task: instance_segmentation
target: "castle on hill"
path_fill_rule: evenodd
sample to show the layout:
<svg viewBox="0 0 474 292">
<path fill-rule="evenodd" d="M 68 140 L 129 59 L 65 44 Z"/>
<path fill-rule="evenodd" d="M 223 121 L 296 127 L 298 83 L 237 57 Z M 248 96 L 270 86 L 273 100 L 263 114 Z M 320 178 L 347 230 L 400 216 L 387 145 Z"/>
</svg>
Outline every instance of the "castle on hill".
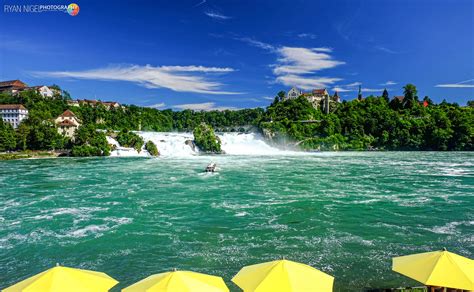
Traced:
<svg viewBox="0 0 474 292">
<path fill-rule="evenodd" d="M 304 92 L 293 86 L 288 92 L 286 96 L 285 95 L 285 100 L 298 98 L 299 96 L 303 96 L 316 108 L 321 108 L 325 113 L 329 113 L 330 105 L 331 102 L 340 102 L 340 98 L 337 91 L 335 91 L 334 95 L 330 96 L 328 92 L 325 88 L 323 89 L 314 89 L 309 92 Z"/>
</svg>

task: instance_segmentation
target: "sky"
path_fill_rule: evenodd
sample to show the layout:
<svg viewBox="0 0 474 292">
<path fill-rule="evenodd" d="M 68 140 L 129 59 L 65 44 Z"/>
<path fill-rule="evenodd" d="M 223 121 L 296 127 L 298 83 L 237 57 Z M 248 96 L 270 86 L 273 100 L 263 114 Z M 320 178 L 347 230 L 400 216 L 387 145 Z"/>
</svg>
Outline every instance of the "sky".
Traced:
<svg viewBox="0 0 474 292">
<path fill-rule="evenodd" d="M 427 95 L 438 103 L 444 99 L 464 105 L 469 100 L 474 100 L 474 0 L 388 0 L 236 1 L 232 0 L 146 1 L 75 1 L 80 9 L 76 17 L 60 11 L 28 12 L 12 12 L 11 5 L 71 4 L 60 1 L 0 0 L 0 80 L 20 79 L 30 85 L 59 85 L 77 99 L 97 99 L 157 108 L 208 110 L 266 107 L 280 90 L 288 91 L 293 85 L 305 91 L 315 88 L 327 88 L 332 95 L 336 89 L 343 100 L 351 100 L 357 96 L 357 91 L 360 85 L 364 95 L 380 95 L 385 87 L 391 96 L 401 95 L 405 84 L 412 83 L 417 86 L 420 99 Z"/>
</svg>

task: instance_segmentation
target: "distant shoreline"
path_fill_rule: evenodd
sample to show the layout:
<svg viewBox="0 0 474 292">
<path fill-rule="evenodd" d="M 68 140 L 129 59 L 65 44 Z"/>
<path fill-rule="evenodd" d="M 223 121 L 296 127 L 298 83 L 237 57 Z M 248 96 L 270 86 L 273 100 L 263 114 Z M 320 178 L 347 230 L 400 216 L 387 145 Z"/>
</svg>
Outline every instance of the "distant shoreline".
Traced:
<svg viewBox="0 0 474 292">
<path fill-rule="evenodd" d="M 29 159 L 38 159 L 51 158 L 64 157 L 65 151 L 49 151 L 39 150 L 37 151 L 30 150 L 26 151 L 16 151 L 4 152 L 0 152 L 0 161 L 12 160 Z"/>
<path fill-rule="evenodd" d="M 22 151 L 0 152 L 0 161 L 19 160 L 40 159 L 63 158 L 82 158 L 68 155 L 67 151 L 44 151 L 40 150 L 36 151 L 30 151 Z M 323 153 L 339 153 L 356 152 L 360 153 L 373 152 L 381 152 L 385 153 L 400 152 L 419 152 L 421 153 L 430 152 L 457 153 L 457 152 L 468 153 L 474 153 L 473 151 L 443 151 L 421 150 L 349 150 L 327 151 L 306 151 L 302 150 L 297 152 L 312 154 Z M 84 158 L 104 157 L 117 158 L 150 158 L 152 157 L 136 156 L 91 156 L 87 157 L 81 157 Z M 229 156 L 237 156 L 235 155 L 218 154 L 216 155 Z M 203 156 L 207 155 L 203 152 Z"/>
</svg>

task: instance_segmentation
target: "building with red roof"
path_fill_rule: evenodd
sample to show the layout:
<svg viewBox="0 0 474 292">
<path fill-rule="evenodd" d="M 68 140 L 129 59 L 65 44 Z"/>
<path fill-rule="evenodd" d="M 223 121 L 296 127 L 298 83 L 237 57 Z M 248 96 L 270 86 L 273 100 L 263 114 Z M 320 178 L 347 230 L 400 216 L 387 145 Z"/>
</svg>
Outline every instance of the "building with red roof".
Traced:
<svg viewBox="0 0 474 292">
<path fill-rule="evenodd" d="M 81 123 L 80 121 L 74 113 L 70 110 L 66 110 L 59 116 L 55 119 L 55 122 L 58 128 L 58 132 L 63 135 L 72 139 L 74 138 L 75 131 L 80 127 Z"/>
</svg>

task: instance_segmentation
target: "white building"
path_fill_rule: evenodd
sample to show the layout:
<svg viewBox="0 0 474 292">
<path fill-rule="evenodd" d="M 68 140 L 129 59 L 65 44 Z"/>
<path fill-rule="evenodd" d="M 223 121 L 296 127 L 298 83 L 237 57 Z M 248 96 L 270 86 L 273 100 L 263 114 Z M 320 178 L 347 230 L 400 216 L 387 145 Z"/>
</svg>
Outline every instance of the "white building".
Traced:
<svg viewBox="0 0 474 292">
<path fill-rule="evenodd" d="M 312 104 L 314 108 L 321 108 L 325 113 L 329 113 L 330 107 L 330 102 L 335 102 L 339 103 L 341 101 L 336 90 L 335 94 L 331 97 L 328 92 L 325 88 L 321 89 L 314 89 L 308 92 L 304 92 L 300 90 L 293 86 L 288 92 L 285 98 L 285 100 L 298 98 L 299 96 L 303 96 Z"/>
<path fill-rule="evenodd" d="M 80 127 L 80 121 L 77 117 L 72 111 L 68 110 L 65 111 L 65 112 L 56 118 L 55 122 L 58 127 L 58 132 L 63 135 L 70 138 L 73 138 L 76 130 Z"/>
<path fill-rule="evenodd" d="M 298 98 L 301 94 L 302 96 L 302 91 L 298 90 L 296 87 L 292 87 L 288 92 L 286 98 L 289 99 L 294 99 Z"/>
<path fill-rule="evenodd" d="M 53 97 L 55 92 L 47 86 L 42 85 L 40 86 L 36 86 L 27 88 L 27 90 L 37 90 L 35 91 L 41 95 L 41 96 L 46 97 Z"/>
<path fill-rule="evenodd" d="M 22 121 L 28 117 L 28 111 L 23 105 L 19 104 L 7 104 L 5 105 L 0 105 L 0 114 L 4 122 L 10 123 L 13 127 L 13 128 L 17 128 Z"/>
</svg>

